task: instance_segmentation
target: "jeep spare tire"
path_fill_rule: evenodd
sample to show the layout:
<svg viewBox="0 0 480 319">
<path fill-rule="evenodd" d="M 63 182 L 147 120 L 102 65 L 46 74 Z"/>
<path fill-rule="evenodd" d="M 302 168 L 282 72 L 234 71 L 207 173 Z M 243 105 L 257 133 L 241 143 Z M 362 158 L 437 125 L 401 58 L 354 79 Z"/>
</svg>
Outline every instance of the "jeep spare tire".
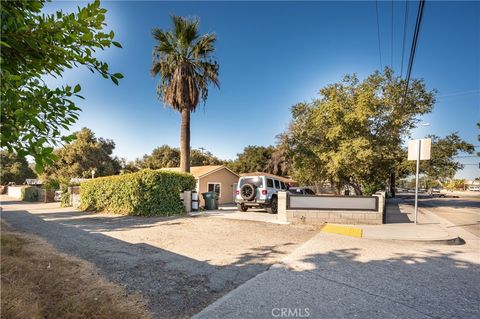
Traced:
<svg viewBox="0 0 480 319">
<path fill-rule="evenodd" d="M 241 186 L 240 190 L 240 194 L 243 199 L 249 201 L 253 200 L 255 198 L 256 194 L 256 187 L 253 185 L 248 183 Z"/>
</svg>

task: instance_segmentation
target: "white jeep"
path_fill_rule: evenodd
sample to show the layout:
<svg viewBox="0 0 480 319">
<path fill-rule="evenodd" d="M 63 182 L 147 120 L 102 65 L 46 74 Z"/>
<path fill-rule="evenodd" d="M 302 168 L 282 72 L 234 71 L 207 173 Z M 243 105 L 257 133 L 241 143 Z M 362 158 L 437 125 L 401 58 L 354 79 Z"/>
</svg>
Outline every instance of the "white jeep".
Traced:
<svg viewBox="0 0 480 319">
<path fill-rule="evenodd" d="M 276 214 L 278 209 L 278 191 L 288 191 L 288 186 L 282 180 L 270 175 L 251 175 L 240 177 L 237 188 L 235 200 L 238 210 L 245 212 L 251 207 L 267 209 L 270 213 Z"/>
</svg>

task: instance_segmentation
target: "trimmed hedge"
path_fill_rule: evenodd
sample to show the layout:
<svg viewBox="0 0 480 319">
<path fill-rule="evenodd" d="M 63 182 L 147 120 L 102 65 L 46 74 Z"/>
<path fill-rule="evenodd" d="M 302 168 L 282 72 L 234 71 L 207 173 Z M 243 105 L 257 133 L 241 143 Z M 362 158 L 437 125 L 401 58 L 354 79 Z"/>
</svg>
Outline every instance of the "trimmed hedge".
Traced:
<svg viewBox="0 0 480 319">
<path fill-rule="evenodd" d="M 21 192 L 21 196 L 23 201 L 25 201 L 34 202 L 38 200 L 39 195 L 38 193 L 38 189 L 35 187 L 29 186 L 25 186 L 27 187 L 22 187 Z"/>
<path fill-rule="evenodd" d="M 80 204 L 79 208 L 85 210 L 93 210 L 137 216 L 149 216 L 160 215 L 167 216 L 184 212 L 184 207 L 180 197 L 181 192 L 187 190 L 194 190 L 196 185 L 195 178 L 189 174 L 152 170 L 144 170 L 139 172 L 115 176 L 102 177 L 82 182 L 80 192 Z"/>
</svg>

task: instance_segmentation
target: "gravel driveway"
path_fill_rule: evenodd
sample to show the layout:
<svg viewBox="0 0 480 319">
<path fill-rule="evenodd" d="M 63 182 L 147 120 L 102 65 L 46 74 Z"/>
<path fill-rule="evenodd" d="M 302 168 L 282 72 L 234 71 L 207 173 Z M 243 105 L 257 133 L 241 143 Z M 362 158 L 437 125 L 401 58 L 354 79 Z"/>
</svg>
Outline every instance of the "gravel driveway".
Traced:
<svg viewBox="0 0 480 319">
<path fill-rule="evenodd" d="M 116 215 L 92 214 L 61 208 L 56 204 L 30 204 L 9 200 L 2 196 L 2 219 L 15 229 L 41 236 L 60 250 L 88 261 L 96 265 L 102 275 L 115 282 L 125 285 L 127 291 L 140 293 L 146 298 L 150 308 L 157 317 L 184 318 L 195 314 L 212 302 L 249 279 L 264 271 L 318 232 L 312 226 L 284 225 L 207 217 L 182 217 L 160 218 L 126 217 Z"/>
</svg>

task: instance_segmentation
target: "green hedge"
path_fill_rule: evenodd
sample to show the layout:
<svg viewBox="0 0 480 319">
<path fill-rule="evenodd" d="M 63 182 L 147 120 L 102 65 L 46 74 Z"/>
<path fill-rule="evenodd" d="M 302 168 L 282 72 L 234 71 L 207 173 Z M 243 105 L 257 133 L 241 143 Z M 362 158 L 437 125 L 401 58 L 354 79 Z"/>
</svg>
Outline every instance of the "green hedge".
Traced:
<svg viewBox="0 0 480 319">
<path fill-rule="evenodd" d="M 34 202 L 38 200 L 39 193 L 38 195 L 38 189 L 35 187 L 28 186 L 22 188 L 21 191 L 22 200 L 27 201 Z"/>
<path fill-rule="evenodd" d="M 87 210 L 95 210 L 129 215 L 144 216 L 162 215 L 165 216 L 182 213 L 184 212 L 184 207 L 180 199 L 180 193 L 185 190 L 195 190 L 196 182 L 192 175 L 180 173 L 150 170 L 144 170 L 139 172 L 115 176 L 103 177 L 82 182 L 80 192 L 81 197 L 80 202 L 80 209 Z"/>
</svg>

